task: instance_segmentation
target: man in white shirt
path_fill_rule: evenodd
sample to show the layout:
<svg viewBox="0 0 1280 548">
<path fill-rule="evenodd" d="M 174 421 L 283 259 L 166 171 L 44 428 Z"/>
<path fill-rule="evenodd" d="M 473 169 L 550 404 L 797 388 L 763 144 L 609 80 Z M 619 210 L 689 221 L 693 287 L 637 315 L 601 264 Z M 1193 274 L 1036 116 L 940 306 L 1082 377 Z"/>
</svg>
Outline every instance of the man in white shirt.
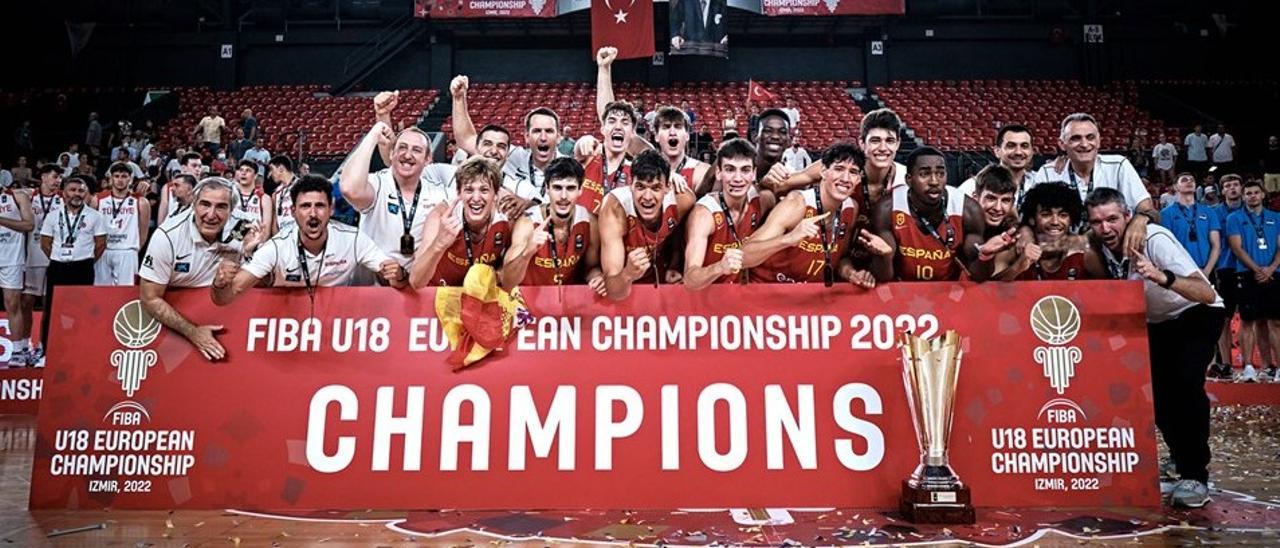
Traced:
<svg viewBox="0 0 1280 548">
<path fill-rule="evenodd" d="M 1209 166 L 1209 137 L 1202 132 L 1202 125 L 1196 124 L 1192 133 L 1188 134 L 1184 140 L 1184 144 L 1186 151 L 1188 165 L 1187 170 L 1195 174 L 1197 179 L 1202 179 L 1207 171 Z"/>
<path fill-rule="evenodd" d="M 1159 182 L 1163 185 L 1172 185 L 1174 182 L 1174 171 L 1178 154 L 1177 147 L 1170 141 L 1165 133 L 1161 132 L 1158 137 L 1158 144 L 1153 147 L 1152 155 Z"/>
<path fill-rule="evenodd" d="M 225 121 L 219 114 L 216 106 L 211 106 L 209 110 L 209 114 L 202 118 L 195 128 L 194 132 L 211 156 L 217 156 L 220 150 L 221 132 L 225 129 L 226 125 Z"/>
<path fill-rule="evenodd" d="M 1093 116 L 1083 113 L 1076 113 L 1065 117 L 1060 128 L 1060 148 L 1066 152 L 1066 157 L 1047 163 L 1029 177 L 1023 185 L 1026 191 L 1038 184 L 1056 182 L 1065 184 L 1078 192 L 1082 201 L 1096 188 L 1115 188 L 1124 198 L 1129 211 L 1133 212 L 1125 237 L 1127 254 L 1139 250 L 1146 237 L 1146 226 L 1159 222 L 1159 214 L 1142 180 L 1127 158 L 1121 155 L 1099 154 L 1101 143 L 1099 126 Z M 1085 227 L 1078 227 L 1079 232 Z"/>
<path fill-rule="evenodd" d="M 1140 251 L 1125 258 L 1126 237 L 1130 214 L 1125 197 L 1113 188 L 1099 188 L 1091 193 L 1086 203 L 1092 236 L 1099 242 L 1113 279 L 1143 280 L 1147 315 L 1153 398 L 1157 425 L 1164 437 L 1181 480 L 1172 486 L 1170 501 L 1175 506 L 1200 507 L 1208 502 L 1209 424 L 1209 401 L 1204 389 L 1206 365 L 1212 358 L 1224 312 L 1223 302 L 1195 262 L 1170 231 L 1158 225 L 1151 225 L 1144 235 Z"/>
<path fill-rule="evenodd" d="M 384 282 L 401 289 L 406 282 L 405 270 L 393 259 L 384 254 L 372 240 L 352 227 L 330 220 L 332 212 L 332 184 L 320 175 L 308 175 L 292 186 L 291 195 L 297 229 L 270 239 L 256 250 L 251 260 L 242 267 L 238 261 L 224 261 L 219 267 L 212 284 L 212 300 L 219 306 L 229 305 L 250 288 L 264 280 L 271 287 L 302 287 L 312 294 L 316 288 L 352 285 L 357 267 L 377 273 Z"/>
<path fill-rule="evenodd" d="M 95 210 L 86 206 L 85 202 L 88 195 L 88 182 L 79 176 L 73 176 L 63 181 L 62 190 L 64 204 L 61 209 L 46 215 L 40 233 L 40 248 L 49 259 L 41 332 L 42 346 L 47 347 L 50 319 L 53 315 L 51 307 L 56 286 L 92 285 L 94 281 L 94 263 L 104 252 L 107 244 L 106 225 L 101 215 Z"/>
<path fill-rule="evenodd" d="M 239 260 L 243 254 L 252 254 L 258 245 L 259 233 L 247 224 L 229 223 L 238 204 L 238 198 L 230 181 L 220 178 L 208 178 L 194 186 L 192 206 L 176 213 L 159 226 L 149 242 L 139 273 L 141 302 L 145 310 L 165 326 L 183 336 L 209 361 L 225 358 L 226 351 L 213 335 L 222 329 L 221 325 L 192 323 L 163 299 L 168 288 L 188 288 L 207 287 L 213 282 L 218 266 L 223 260 Z"/>
<path fill-rule="evenodd" d="M 1021 208 L 1027 190 L 1024 184 L 1036 152 L 1033 144 L 1030 129 L 1020 124 L 1006 124 L 998 130 L 995 144 L 992 150 L 997 159 L 999 165 L 1009 170 L 1016 187 L 1013 206 L 1015 211 Z M 968 196 L 978 199 L 976 176 L 968 179 L 959 185 L 959 189 Z"/>
<path fill-rule="evenodd" d="M 795 105 L 794 99 L 788 98 L 786 101 L 786 107 L 781 110 L 787 114 L 790 119 L 792 127 L 798 127 L 801 119 L 801 114 L 799 109 Z"/>
<path fill-rule="evenodd" d="M 1211 160 L 1218 174 L 1230 173 L 1234 172 L 1234 160 L 1236 153 L 1236 143 L 1232 135 L 1226 132 L 1224 125 L 1220 124 L 1217 127 L 1217 132 L 1208 139 L 1208 147 L 1211 152 Z"/>
<path fill-rule="evenodd" d="M 254 146 L 245 152 L 243 159 L 252 161 L 256 163 L 258 167 L 258 175 L 262 175 L 266 173 L 266 167 L 271 159 L 271 155 L 263 146 L 263 139 L 260 137 L 254 140 Z"/>
<path fill-rule="evenodd" d="M 794 172 L 803 171 L 812 161 L 806 149 L 800 146 L 798 140 L 793 139 L 792 146 L 783 153 L 782 161 L 788 168 Z"/>
</svg>

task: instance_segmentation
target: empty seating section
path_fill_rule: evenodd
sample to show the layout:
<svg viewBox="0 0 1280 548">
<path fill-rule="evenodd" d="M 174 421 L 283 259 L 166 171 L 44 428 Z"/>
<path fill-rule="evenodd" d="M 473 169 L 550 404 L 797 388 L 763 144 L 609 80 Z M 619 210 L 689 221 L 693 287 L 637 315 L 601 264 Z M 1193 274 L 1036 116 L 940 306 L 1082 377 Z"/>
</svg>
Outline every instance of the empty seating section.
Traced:
<svg viewBox="0 0 1280 548">
<path fill-rule="evenodd" d="M 574 137 L 587 133 L 598 133 L 600 124 L 595 115 L 595 84 L 581 83 L 473 83 L 468 93 L 468 105 L 474 122 L 478 127 L 490 123 L 503 125 L 512 131 L 515 144 L 523 144 L 523 115 L 540 104 L 553 108 Z M 760 105 L 764 107 L 782 107 L 792 98 L 801 113 L 801 121 L 798 127 L 803 143 L 811 147 L 824 147 L 833 140 L 853 138 L 862 113 L 845 89 L 860 84 L 838 81 L 799 81 L 795 82 L 760 82 L 777 99 Z M 656 88 L 630 83 L 615 83 L 615 97 L 628 101 L 643 100 L 647 111 L 661 105 L 679 106 L 685 102 L 696 115 L 694 132 L 705 125 L 717 141 L 724 135 L 723 122 L 731 111 L 740 133 L 745 130 L 750 113 L 747 103 L 748 82 L 684 82 L 668 87 Z M 442 125 L 446 133 L 452 130 L 451 118 Z"/>
<path fill-rule="evenodd" d="M 181 112 L 164 126 L 163 134 L 175 143 L 190 143 L 198 120 L 207 114 L 210 106 L 216 106 L 229 127 L 230 135 L 224 137 L 224 146 L 240 124 L 242 110 L 248 107 L 259 121 L 266 149 L 274 153 L 286 153 L 296 157 L 298 142 L 305 133 L 305 155 L 312 157 L 333 157 L 347 154 L 369 129 L 374 119 L 372 98 L 365 96 L 332 97 L 323 92 L 327 87 L 320 85 L 304 86 L 266 86 L 246 87 L 234 92 L 217 92 L 202 88 L 178 88 Z M 414 126 L 438 96 L 437 90 L 401 90 L 398 105 L 391 117 L 398 125 L 401 121 Z"/>
<path fill-rule="evenodd" d="M 993 80 L 933 81 L 902 81 L 874 90 L 885 104 L 900 114 L 904 121 L 927 144 L 947 150 L 979 150 L 991 147 L 998 127 L 1006 123 L 1021 123 L 1031 128 L 1039 153 L 1057 154 L 1059 125 L 1062 119 L 1074 112 L 1092 113 L 1101 125 L 1102 150 L 1121 150 L 1128 146 L 1136 128 L 1146 128 L 1151 136 L 1163 129 L 1164 123 L 1137 106 L 1137 90 L 1132 82 L 1114 84 L 1105 88 L 1088 87 L 1074 81 L 1054 80 L 1028 81 Z"/>
</svg>

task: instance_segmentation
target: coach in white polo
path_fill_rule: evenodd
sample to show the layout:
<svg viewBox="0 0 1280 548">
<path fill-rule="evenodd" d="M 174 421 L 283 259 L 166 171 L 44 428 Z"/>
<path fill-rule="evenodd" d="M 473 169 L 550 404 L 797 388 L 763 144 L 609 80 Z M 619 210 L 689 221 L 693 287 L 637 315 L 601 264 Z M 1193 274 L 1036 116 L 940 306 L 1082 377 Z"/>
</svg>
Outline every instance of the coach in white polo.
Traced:
<svg viewBox="0 0 1280 548">
<path fill-rule="evenodd" d="M 1123 198 L 1126 206 L 1133 214 L 1125 234 L 1124 249 L 1127 255 L 1130 251 L 1139 250 L 1146 237 L 1146 228 L 1149 223 L 1159 223 L 1159 213 L 1154 207 L 1150 196 L 1137 172 L 1128 159 L 1120 155 L 1100 154 L 1101 142 L 1100 129 L 1095 119 L 1090 114 L 1076 113 L 1068 116 L 1063 120 L 1060 129 L 1060 146 L 1067 158 L 1047 163 L 1038 170 L 1028 176 L 1024 184 L 1024 190 L 1029 190 L 1040 183 L 1062 183 L 1078 192 L 1082 203 L 1094 189 L 1109 188 L 1117 190 Z M 1082 222 L 1076 231 L 1083 232 L 1085 227 Z"/>
<path fill-rule="evenodd" d="M 332 184 L 322 176 L 309 174 L 293 185 L 291 192 L 296 228 L 271 238 L 258 249 L 248 263 L 242 266 L 236 261 L 224 261 L 219 267 L 212 284 L 212 300 L 219 306 L 229 305 L 245 292 L 265 279 L 272 287 L 304 287 L 310 292 L 316 288 L 351 285 L 356 271 L 361 268 L 377 273 L 378 277 L 397 288 L 405 286 L 407 277 L 399 263 L 382 252 L 372 240 L 352 227 L 330 220 L 332 212 Z"/>
<path fill-rule="evenodd" d="M 88 182 L 79 176 L 73 176 L 63 181 L 62 188 L 64 207 L 46 216 L 40 232 L 40 248 L 50 260 L 48 268 L 41 336 L 43 346 L 47 349 L 47 344 L 54 290 L 56 286 L 94 285 L 94 263 L 105 251 L 107 234 L 105 222 L 100 214 L 85 204 L 88 193 Z"/>
<path fill-rule="evenodd" d="M 242 255 L 253 253 L 260 232 L 249 225 L 240 225 L 240 218 L 232 216 L 239 202 L 231 181 L 217 177 L 204 179 L 194 187 L 192 206 L 166 219 L 152 236 L 140 269 L 140 299 L 144 308 L 165 326 L 182 335 L 210 361 L 224 358 L 225 350 L 212 334 L 222 329 L 221 325 L 194 325 L 163 299 L 168 288 L 186 288 L 207 287 L 212 283 L 219 264 L 226 259 L 239 260 Z"/>
</svg>

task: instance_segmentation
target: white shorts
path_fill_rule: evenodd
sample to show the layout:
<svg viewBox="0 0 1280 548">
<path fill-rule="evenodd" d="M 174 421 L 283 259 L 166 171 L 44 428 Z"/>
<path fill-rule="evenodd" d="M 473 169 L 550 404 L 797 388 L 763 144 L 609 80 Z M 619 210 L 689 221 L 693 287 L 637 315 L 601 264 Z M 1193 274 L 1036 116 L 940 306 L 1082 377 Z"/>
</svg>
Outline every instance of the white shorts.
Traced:
<svg viewBox="0 0 1280 548">
<path fill-rule="evenodd" d="M 103 286 L 130 286 L 135 285 L 135 279 L 139 266 L 137 250 L 121 249 L 116 250 L 108 249 L 103 254 L 95 263 L 95 278 L 94 285 Z"/>
<path fill-rule="evenodd" d="M 45 294 L 47 266 L 36 267 L 32 266 L 25 267 L 25 276 L 23 288 L 23 293 L 28 295 L 41 296 Z"/>
<path fill-rule="evenodd" d="M 25 273 L 25 265 L 15 265 L 13 266 L 6 266 L 0 267 L 0 289 L 19 290 L 23 289 L 23 280 Z"/>
</svg>

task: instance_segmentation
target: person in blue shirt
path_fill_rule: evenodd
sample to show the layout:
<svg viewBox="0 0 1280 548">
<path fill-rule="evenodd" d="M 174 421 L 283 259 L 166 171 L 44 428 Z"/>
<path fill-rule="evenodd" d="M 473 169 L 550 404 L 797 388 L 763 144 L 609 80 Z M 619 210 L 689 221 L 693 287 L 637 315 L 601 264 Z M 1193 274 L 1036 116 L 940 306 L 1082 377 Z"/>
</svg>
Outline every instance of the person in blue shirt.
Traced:
<svg viewBox="0 0 1280 548">
<path fill-rule="evenodd" d="M 1238 304 L 1242 323 L 1242 347 L 1246 363 L 1246 378 L 1257 339 L 1269 340 L 1272 352 L 1264 352 L 1263 359 L 1268 362 L 1267 375 L 1275 379 L 1277 374 L 1275 350 L 1280 337 L 1280 284 L 1274 275 L 1280 264 L 1280 254 L 1276 253 L 1280 245 L 1280 213 L 1264 208 L 1265 191 L 1259 181 L 1249 181 L 1243 184 L 1244 208 L 1228 216 L 1228 232 L 1230 246 L 1238 262 L 1237 271 L 1239 286 Z"/>
<path fill-rule="evenodd" d="M 1210 278 L 1217 266 L 1221 249 L 1221 220 L 1211 208 L 1198 204 L 1196 200 L 1196 181 L 1191 173 L 1180 173 L 1176 178 L 1174 185 L 1176 199 L 1173 203 L 1163 209 L 1161 213 L 1162 225 L 1169 229 L 1188 252 L 1206 278 Z"/>
<path fill-rule="evenodd" d="M 1225 320 L 1219 340 L 1217 362 L 1210 367 L 1209 376 L 1229 380 L 1234 376 L 1232 352 L 1233 345 L 1232 318 L 1236 314 L 1238 298 L 1237 260 L 1229 245 L 1227 234 L 1229 215 L 1243 208 L 1242 187 L 1242 179 L 1237 174 L 1226 174 L 1221 177 L 1222 201 L 1211 208 L 1218 216 L 1222 232 L 1221 245 L 1222 249 L 1214 275 L 1211 279 L 1214 283 L 1215 289 L 1224 300 L 1225 308 Z M 1263 352 L 1270 352 L 1270 346 L 1263 346 Z M 1252 377 L 1256 378 L 1256 370 Z"/>
</svg>

